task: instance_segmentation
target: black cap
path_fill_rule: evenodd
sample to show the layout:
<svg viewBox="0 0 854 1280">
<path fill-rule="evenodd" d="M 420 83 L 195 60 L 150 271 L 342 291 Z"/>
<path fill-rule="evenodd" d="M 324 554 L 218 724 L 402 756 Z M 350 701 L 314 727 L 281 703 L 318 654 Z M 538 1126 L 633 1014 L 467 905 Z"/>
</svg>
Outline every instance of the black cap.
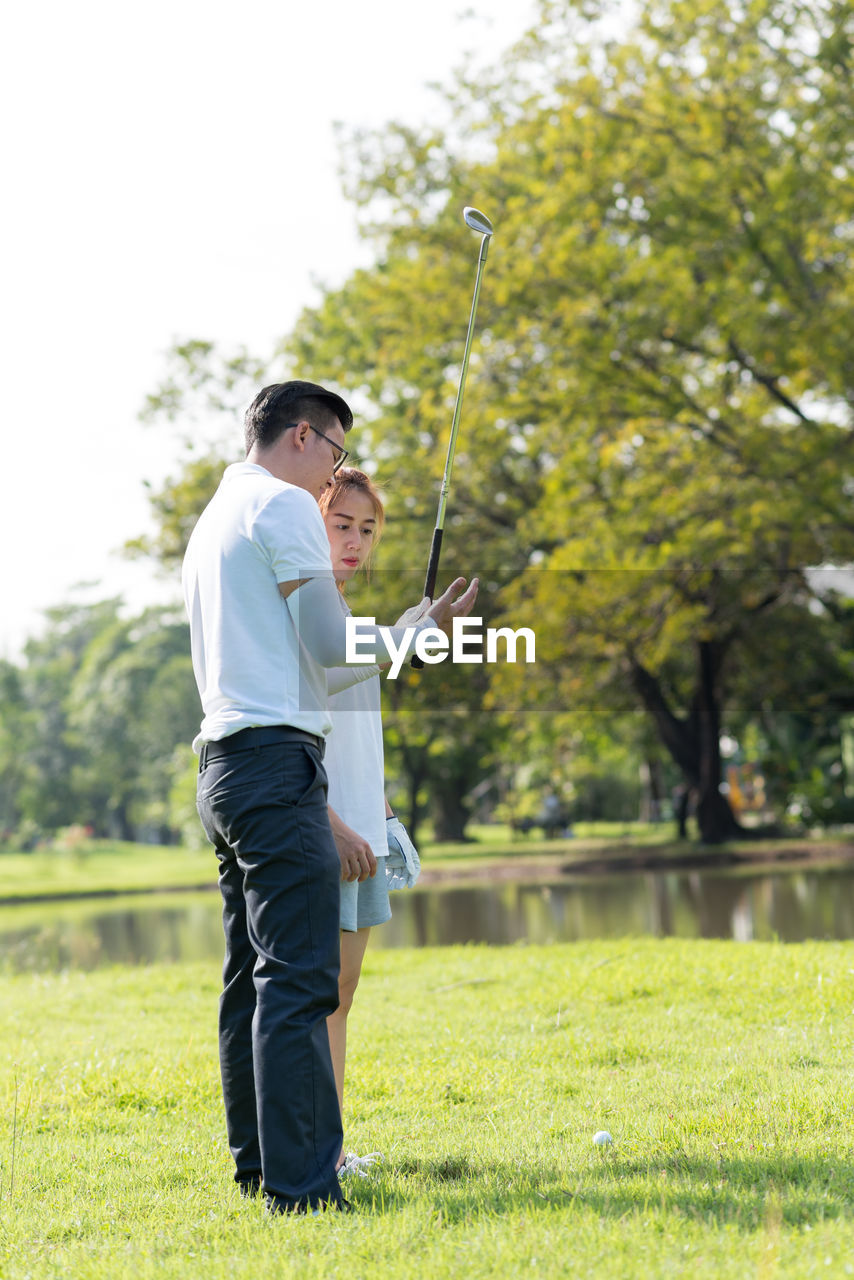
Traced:
<svg viewBox="0 0 854 1280">
<path fill-rule="evenodd" d="M 274 393 L 277 404 L 283 406 L 292 401 L 311 396 L 322 399 L 327 402 L 339 419 L 345 432 L 353 426 L 353 414 L 346 402 L 337 394 L 315 383 L 305 381 L 295 380 L 276 385 L 275 387 L 265 388 L 265 391 Z"/>
</svg>

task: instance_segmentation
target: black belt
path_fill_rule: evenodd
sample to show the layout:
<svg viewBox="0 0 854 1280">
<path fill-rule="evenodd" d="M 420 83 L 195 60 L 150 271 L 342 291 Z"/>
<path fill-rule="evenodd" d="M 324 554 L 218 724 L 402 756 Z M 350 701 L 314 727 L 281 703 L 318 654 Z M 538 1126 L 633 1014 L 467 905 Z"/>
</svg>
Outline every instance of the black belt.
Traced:
<svg viewBox="0 0 854 1280">
<path fill-rule="evenodd" d="M 326 740 L 321 736 L 289 726 L 263 726 L 247 728 L 219 740 L 203 743 L 200 752 L 200 764 L 204 765 L 209 760 L 220 758 L 237 751 L 259 748 L 285 742 L 304 742 L 318 748 L 323 755 Z"/>
</svg>

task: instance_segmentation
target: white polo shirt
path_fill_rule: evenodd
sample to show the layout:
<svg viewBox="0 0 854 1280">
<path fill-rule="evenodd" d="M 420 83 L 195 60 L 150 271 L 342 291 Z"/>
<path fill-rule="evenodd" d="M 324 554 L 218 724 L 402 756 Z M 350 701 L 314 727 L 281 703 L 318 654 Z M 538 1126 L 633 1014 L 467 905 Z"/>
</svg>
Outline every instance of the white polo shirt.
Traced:
<svg viewBox="0 0 854 1280">
<path fill-rule="evenodd" d="M 289 609 L 277 586 L 282 582 L 321 576 L 333 577 L 327 532 L 316 501 L 307 491 L 280 480 L 258 464 L 241 463 L 228 466 L 218 489 L 201 516 L 189 540 L 182 571 L 184 597 L 190 623 L 193 668 L 202 703 L 203 718 L 194 748 L 253 726 L 286 725 L 324 736 L 332 725 L 327 710 L 326 673 L 300 641 Z"/>
</svg>

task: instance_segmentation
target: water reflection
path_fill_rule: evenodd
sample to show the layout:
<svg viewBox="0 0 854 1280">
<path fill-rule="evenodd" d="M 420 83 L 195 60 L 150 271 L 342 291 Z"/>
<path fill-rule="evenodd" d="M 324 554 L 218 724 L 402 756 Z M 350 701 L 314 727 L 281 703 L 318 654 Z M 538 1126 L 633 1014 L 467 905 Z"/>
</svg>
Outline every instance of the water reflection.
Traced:
<svg viewBox="0 0 854 1280">
<path fill-rule="evenodd" d="M 839 871 L 801 872 L 749 875 L 726 873 L 642 873 L 573 881 L 458 888 L 412 894 L 402 911 L 394 895 L 395 917 L 377 933 L 376 943 L 389 946 L 445 945 L 466 940 L 496 943 L 565 941 L 642 935 L 797 941 L 813 938 L 849 938 L 854 936 L 854 870 Z"/>
<path fill-rule="evenodd" d="M 105 966 L 204 960 L 221 955 L 223 948 L 219 894 L 180 894 L 144 899 L 139 897 L 111 900 L 109 906 L 79 903 L 8 908 L 0 912 L 0 967 L 17 972 L 34 970 L 58 972 L 67 969 L 87 970 Z"/>
<path fill-rule="evenodd" d="M 842 939 L 854 937 L 854 869 L 757 874 L 660 872 L 532 883 L 511 883 L 424 889 L 393 895 L 393 920 L 373 933 L 372 946 L 388 947 L 438 945 L 472 942 L 507 944 L 523 941 L 536 943 L 643 935 L 796 941 L 808 939 Z M 7 908 L 0 912 L 0 966 L 7 971 L 89 969 L 104 965 L 219 959 L 222 953 L 219 896 L 214 893 L 111 901 L 109 906 L 84 904 Z"/>
</svg>

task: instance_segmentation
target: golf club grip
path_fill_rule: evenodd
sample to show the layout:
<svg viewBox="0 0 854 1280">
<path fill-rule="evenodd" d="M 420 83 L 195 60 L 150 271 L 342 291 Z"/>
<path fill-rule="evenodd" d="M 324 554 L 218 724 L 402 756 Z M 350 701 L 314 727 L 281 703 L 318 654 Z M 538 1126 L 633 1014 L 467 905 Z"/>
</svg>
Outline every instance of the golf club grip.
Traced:
<svg viewBox="0 0 854 1280">
<path fill-rule="evenodd" d="M 437 526 L 434 530 L 431 546 L 423 594 L 433 601 L 443 536 L 443 528 Z M 424 663 L 415 653 L 411 659 L 411 666 L 416 669 L 423 669 Z"/>
</svg>

